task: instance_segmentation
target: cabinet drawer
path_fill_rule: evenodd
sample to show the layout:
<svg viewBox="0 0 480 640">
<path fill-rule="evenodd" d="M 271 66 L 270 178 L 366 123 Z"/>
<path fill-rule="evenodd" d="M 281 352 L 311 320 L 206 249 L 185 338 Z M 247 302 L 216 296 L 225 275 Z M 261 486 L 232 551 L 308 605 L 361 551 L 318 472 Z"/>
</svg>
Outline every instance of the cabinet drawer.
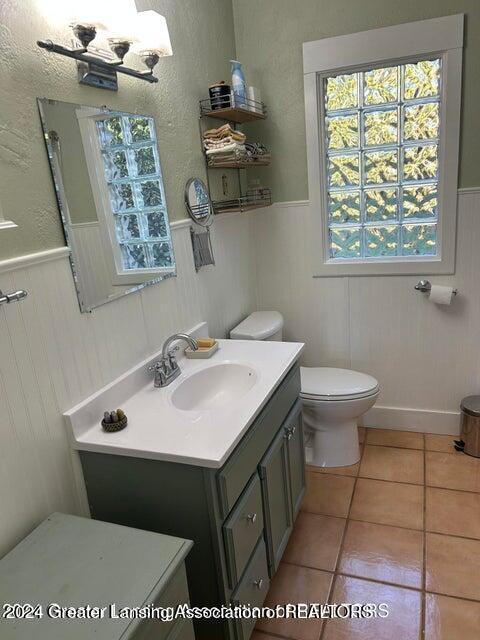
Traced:
<svg viewBox="0 0 480 640">
<path fill-rule="evenodd" d="M 294 365 L 280 384 L 276 391 L 247 434 L 230 457 L 228 461 L 219 472 L 217 477 L 220 506 L 223 517 L 227 516 L 242 492 L 249 478 L 253 475 L 260 460 L 300 393 L 300 371 L 298 365 Z"/>
<path fill-rule="evenodd" d="M 185 568 L 183 563 L 177 570 L 166 586 L 154 601 L 154 606 L 159 607 L 174 607 L 180 604 L 189 603 L 189 596 Z M 150 640 L 154 638 L 158 640 L 168 639 L 178 620 L 164 621 L 152 619 L 144 622 L 135 632 L 132 636 L 132 640 Z"/>
<path fill-rule="evenodd" d="M 231 598 L 233 605 L 248 605 L 262 607 L 269 588 L 269 581 L 266 552 L 265 544 L 262 536 L 258 543 L 241 580 Z M 255 619 L 246 619 L 236 621 L 236 631 L 238 640 L 248 640 L 250 636 L 256 621 Z"/>
<path fill-rule="evenodd" d="M 263 519 L 261 489 L 260 480 L 256 472 L 240 499 L 223 526 L 223 531 L 230 585 L 231 589 L 236 585 L 242 573 L 263 530 Z"/>
</svg>

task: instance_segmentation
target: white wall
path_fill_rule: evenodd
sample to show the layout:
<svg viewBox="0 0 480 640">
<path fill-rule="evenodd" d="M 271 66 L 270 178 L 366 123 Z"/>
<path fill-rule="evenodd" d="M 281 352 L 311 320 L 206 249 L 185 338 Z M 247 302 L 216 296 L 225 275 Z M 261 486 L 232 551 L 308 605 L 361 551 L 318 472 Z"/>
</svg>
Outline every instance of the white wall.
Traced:
<svg viewBox="0 0 480 640">
<path fill-rule="evenodd" d="M 257 260 L 257 296 L 259 309 L 277 309 L 285 315 L 286 339 L 306 341 L 307 347 L 304 358 L 305 364 L 346 367 L 370 373 L 379 380 L 382 390 L 378 406 L 365 417 L 368 425 L 452 433 L 457 432 L 459 403 L 463 396 L 480 392 L 480 190 L 465 190 L 459 194 L 458 213 L 457 262 L 455 276 L 428 277 L 432 282 L 450 284 L 458 288 L 459 294 L 451 307 L 438 307 L 412 288 L 422 276 L 326 278 L 313 278 L 312 236 L 314 232 L 308 202 L 279 203 L 253 218 Z"/>
<path fill-rule="evenodd" d="M 189 225 L 174 228 L 173 235 L 178 271 L 178 276 L 110 303 L 86 315 L 79 312 L 68 257 L 5 271 L 5 263 L 0 263 L 0 289 L 7 291 L 23 288 L 28 291 L 28 298 L 21 303 L 0 307 L 0 557 L 52 511 L 82 513 L 82 495 L 76 492 L 73 472 L 77 462 L 68 447 L 62 413 L 151 353 L 161 348 L 163 340 L 172 333 L 190 328 L 202 320 L 208 321 L 212 335 L 222 337 L 242 318 L 255 308 L 254 254 L 251 245 L 251 214 L 234 214 L 216 219 L 212 231 L 212 242 L 217 266 L 203 268 L 198 274 L 194 271 Z"/>
</svg>

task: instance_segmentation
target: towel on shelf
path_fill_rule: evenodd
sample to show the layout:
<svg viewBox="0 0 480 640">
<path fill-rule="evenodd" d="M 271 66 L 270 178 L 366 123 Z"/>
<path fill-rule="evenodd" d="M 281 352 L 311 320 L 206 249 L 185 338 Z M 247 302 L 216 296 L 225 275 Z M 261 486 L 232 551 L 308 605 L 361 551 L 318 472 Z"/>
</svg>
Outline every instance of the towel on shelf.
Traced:
<svg viewBox="0 0 480 640">
<path fill-rule="evenodd" d="M 220 148 L 233 143 L 238 144 L 244 146 L 243 141 L 236 140 L 235 138 L 229 136 L 224 138 L 221 140 L 213 140 L 209 139 L 204 141 L 204 145 L 205 149 Z"/>
<path fill-rule="evenodd" d="M 220 140 L 224 138 L 230 137 L 240 142 L 244 142 L 246 140 L 246 136 L 242 132 L 232 128 L 232 126 L 228 123 L 221 127 L 205 131 L 203 135 L 204 140 Z"/>
<path fill-rule="evenodd" d="M 268 150 L 263 144 L 259 143 L 246 143 L 245 145 L 247 153 L 251 156 L 261 156 L 263 157 L 271 154 Z"/>
<path fill-rule="evenodd" d="M 235 151 L 242 152 L 246 154 L 245 145 L 236 142 L 232 142 L 225 145 L 209 149 L 206 149 L 206 155 L 209 156 L 217 154 L 222 154 L 226 152 Z"/>
</svg>

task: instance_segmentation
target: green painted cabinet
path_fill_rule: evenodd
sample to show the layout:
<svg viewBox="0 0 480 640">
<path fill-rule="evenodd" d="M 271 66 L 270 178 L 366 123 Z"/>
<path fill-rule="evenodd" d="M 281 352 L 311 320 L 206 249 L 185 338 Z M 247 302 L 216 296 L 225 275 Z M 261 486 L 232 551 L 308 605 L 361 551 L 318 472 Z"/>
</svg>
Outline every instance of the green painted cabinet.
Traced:
<svg viewBox="0 0 480 640">
<path fill-rule="evenodd" d="M 295 519 L 300 509 L 301 504 L 305 491 L 305 453 L 301 412 L 301 403 L 299 400 L 287 419 L 286 423 L 287 441 L 288 460 L 290 495 L 291 506 L 293 519 Z"/>
<path fill-rule="evenodd" d="M 293 527 L 294 520 L 298 512 L 305 489 L 305 470 L 300 400 L 294 406 L 262 460 L 259 467 L 262 484 L 266 540 L 270 575 L 273 576 L 278 567 Z"/>
<path fill-rule="evenodd" d="M 54 512 L 9 553 L 0 560 L 0 603 L 17 603 L 24 606 L 24 616 L 17 617 L 19 610 L 11 616 L 6 610 L 0 618 L 0 639 L 8 640 L 106 640 L 195 640 L 192 622 L 187 619 L 162 620 L 148 617 L 149 611 L 157 607 L 173 607 L 190 603 L 184 562 L 193 545 L 191 541 L 113 524 Z M 78 617 L 59 617 L 61 611 L 78 612 Z M 138 610 L 140 617 L 121 615 L 126 610 Z M 96 610 L 96 615 L 88 615 L 88 606 L 92 612 Z"/>
<path fill-rule="evenodd" d="M 273 576 L 277 569 L 290 535 L 293 525 L 290 498 L 287 443 L 287 435 L 283 427 L 277 435 L 260 464 L 260 473 L 262 484 L 263 501 L 265 524 L 265 534 L 267 545 L 270 576 Z"/>
<path fill-rule="evenodd" d="M 240 603 L 262 604 L 291 532 L 304 490 L 304 457 L 299 396 L 300 390 L 300 374 L 298 365 L 293 365 L 223 467 L 215 469 L 177 463 L 84 451 L 80 453 L 92 516 L 104 520 L 191 539 L 195 543 L 186 560 L 187 577 L 192 605 L 204 607 Z M 253 626 L 252 621 L 211 620 L 194 620 L 196 640 L 249 640 Z"/>
</svg>

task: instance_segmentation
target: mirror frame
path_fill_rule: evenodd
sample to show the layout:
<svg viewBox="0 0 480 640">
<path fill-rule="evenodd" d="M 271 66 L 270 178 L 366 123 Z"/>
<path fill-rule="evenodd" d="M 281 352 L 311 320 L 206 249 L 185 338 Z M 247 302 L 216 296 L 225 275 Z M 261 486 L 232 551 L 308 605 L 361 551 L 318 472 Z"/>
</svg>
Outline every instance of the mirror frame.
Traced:
<svg viewBox="0 0 480 640">
<path fill-rule="evenodd" d="M 191 219 L 197 224 L 203 227 L 209 227 L 213 222 L 213 207 L 208 188 L 204 181 L 197 177 L 192 177 L 186 183 L 184 196 L 186 209 Z M 196 216 L 189 199 L 189 192 L 191 185 L 196 181 L 200 181 L 205 188 L 208 200 L 208 205 L 196 205 L 197 207 L 204 206 L 208 206 L 209 210 L 208 215 L 204 217 L 198 217 Z"/>
</svg>

